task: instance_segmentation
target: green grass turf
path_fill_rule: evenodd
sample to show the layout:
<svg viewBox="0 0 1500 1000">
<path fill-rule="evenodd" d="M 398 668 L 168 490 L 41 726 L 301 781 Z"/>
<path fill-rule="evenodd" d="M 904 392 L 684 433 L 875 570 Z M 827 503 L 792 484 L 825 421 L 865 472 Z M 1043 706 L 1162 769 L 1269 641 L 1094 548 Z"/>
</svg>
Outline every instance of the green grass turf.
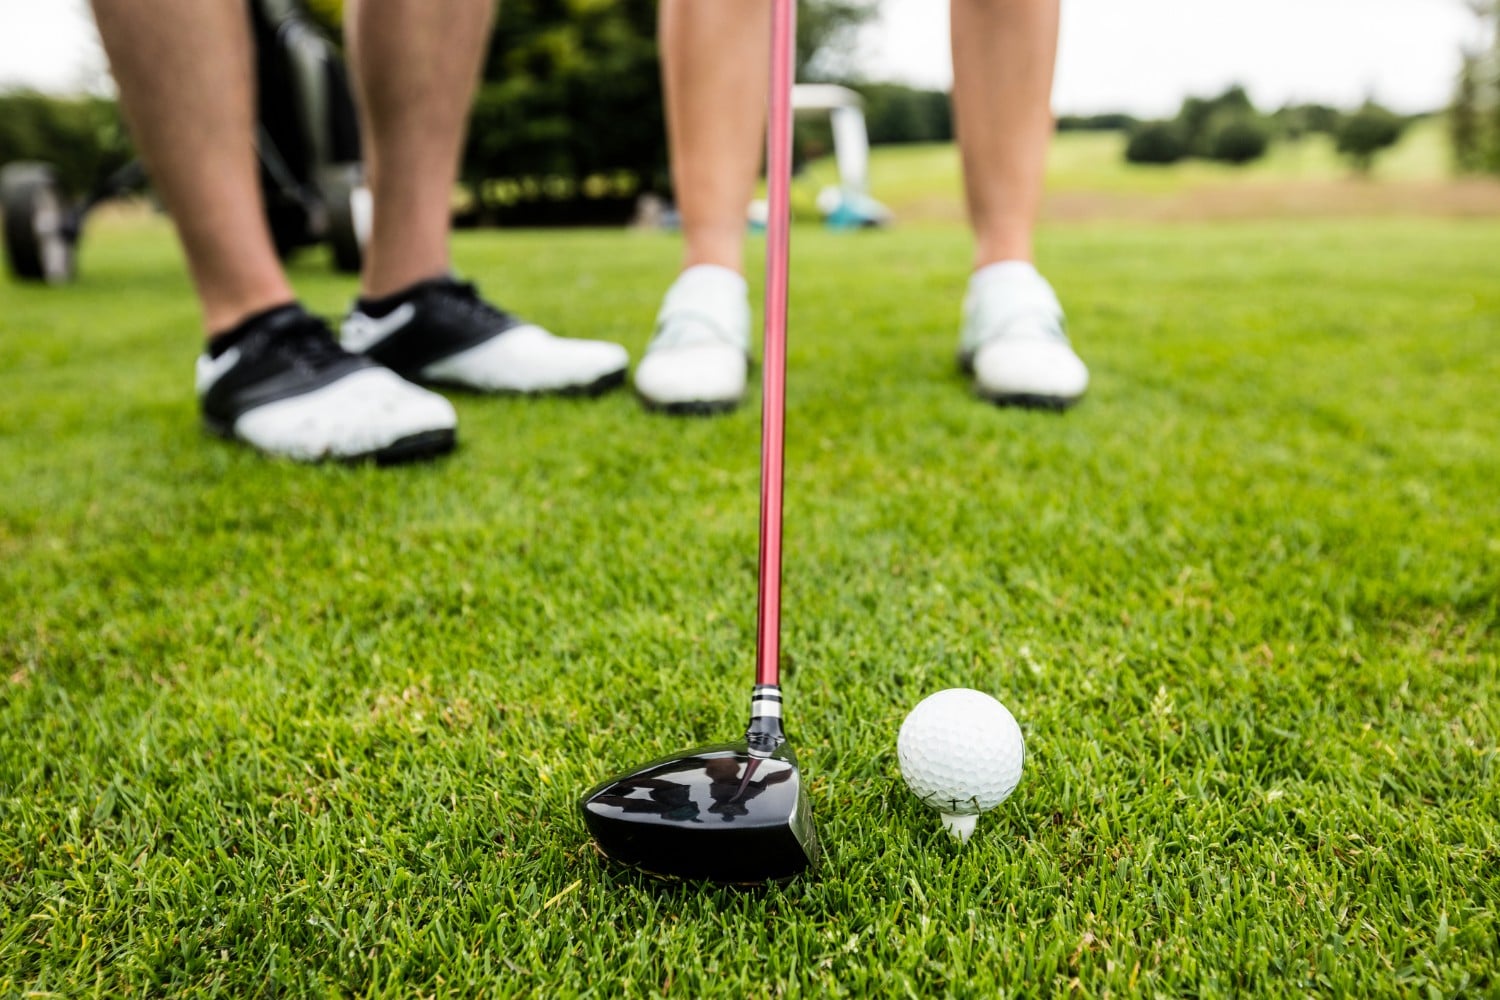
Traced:
<svg viewBox="0 0 1500 1000">
<path fill-rule="evenodd" d="M 462 450 L 436 465 L 387 470 L 270 463 L 198 431 L 190 387 L 196 316 L 165 225 L 155 220 L 90 233 L 81 285 L 65 290 L 0 287 L 0 995 L 299 992 L 590 995 L 1500 995 L 1500 687 L 1495 620 L 1500 589 L 1499 224 L 1410 221 L 1053 228 L 1041 246 L 1095 380 L 1089 399 L 1067 416 L 995 410 L 972 399 L 951 363 L 968 241 L 958 229 L 796 235 L 787 507 L 786 626 L 789 714 L 827 854 L 818 876 L 758 893 L 661 886 L 605 866 L 586 840 L 575 797 L 612 770 L 743 728 L 753 648 L 759 407 L 711 421 L 651 416 L 625 392 L 598 400 L 461 397 Z M 457 260 L 509 304 L 560 329 L 642 345 L 677 248 L 667 237 L 573 232 L 460 235 Z M 902 715 L 925 693 L 959 684 L 994 691 L 1020 718 L 1031 753 L 1020 789 L 960 851 L 899 782 L 893 744 Z M 309 258 L 294 276 L 314 306 L 336 312 L 352 290 Z"/>
<path fill-rule="evenodd" d="M 1246 194 L 1258 187 L 1313 183 L 1335 183 L 1367 188 L 1385 183 L 1444 182 L 1453 176 L 1445 122 L 1435 117 L 1412 124 L 1395 147 L 1379 155 L 1370 178 L 1355 178 L 1347 161 L 1337 155 L 1331 137 L 1313 134 L 1297 142 L 1275 140 L 1264 158 L 1241 167 L 1193 159 L 1166 167 L 1128 164 L 1123 158 L 1126 136 L 1120 132 L 1069 132 L 1056 135 L 1049 156 L 1047 178 L 1049 195 L 1089 194 L 1099 196 L 1179 196 L 1189 192 L 1230 191 Z M 872 194 L 895 211 L 897 219 L 930 216 L 938 206 L 941 214 L 961 217 L 961 172 L 958 148 L 951 144 L 878 147 L 873 153 L 869 174 Z M 830 158 L 812 164 L 795 190 L 797 205 L 804 218 L 817 219 L 816 194 L 823 186 L 838 183 L 837 167 Z"/>
</svg>

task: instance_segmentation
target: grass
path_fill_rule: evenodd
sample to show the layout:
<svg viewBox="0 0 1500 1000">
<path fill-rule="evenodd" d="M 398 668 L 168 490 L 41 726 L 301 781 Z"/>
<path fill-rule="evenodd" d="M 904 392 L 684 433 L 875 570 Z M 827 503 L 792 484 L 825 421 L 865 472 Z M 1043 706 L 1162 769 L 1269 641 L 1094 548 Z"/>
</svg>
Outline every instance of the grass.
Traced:
<svg viewBox="0 0 1500 1000">
<path fill-rule="evenodd" d="M 1311 135 L 1298 142 L 1275 141 L 1263 159 L 1241 167 L 1190 159 L 1169 167 L 1134 165 L 1124 162 L 1125 134 L 1117 132 L 1074 132 L 1057 135 L 1049 157 L 1046 217 L 1059 220 L 1129 219 L 1134 221 L 1234 218 L 1397 215 L 1500 216 L 1500 182 L 1471 178 L 1454 180 L 1444 122 L 1434 117 L 1412 124 L 1397 146 L 1380 155 L 1370 178 L 1355 177 L 1327 136 Z M 893 209 L 901 224 L 961 222 L 964 218 L 959 154 L 952 144 L 883 147 L 875 150 L 869 171 L 872 194 Z M 831 159 L 811 164 L 795 193 L 803 218 L 817 219 L 815 196 L 820 188 L 837 182 L 837 170 Z"/>
<path fill-rule="evenodd" d="M 1066 417 L 996 410 L 971 399 L 951 364 L 966 237 L 941 226 L 849 237 L 798 230 L 791 362 L 786 590 L 789 713 L 827 853 L 818 877 L 755 893 L 658 885 L 607 867 L 590 848 L 573 802 L 612 769 L 740 729 L 753 647 L 757 408 L 702 422 L 645 415 L 626 393 L 592 401 L 459 398 L 463 448 L 438 465 L 383 471 L 270 463 L 198 432 L 189 386 L 196 317 L 167 231 L 154 219 L 91 232 L 79 286 L 0 293 L 0 994 L 740 995 L 1500 996 L 1500 506 L 1498 223 L 1429 220 L 1051 228 L 1041 249 L 1096 378 L 1089 399 Z M 658 236 L 576 232 L 461 235 L 459 263 L 513 306 L 569 332 L 620 339 L 639 352 L 677 247 Z M 1031 753 L 1020 790 L 959 850 L 898 780 L 893 741 L 903 713 L 927 692 L 958 684 L 994 691 L 1020 718 Z M 294 276 L 313 305 L 335 313 L 352 289 L 308 259 Z"/>
</svg>

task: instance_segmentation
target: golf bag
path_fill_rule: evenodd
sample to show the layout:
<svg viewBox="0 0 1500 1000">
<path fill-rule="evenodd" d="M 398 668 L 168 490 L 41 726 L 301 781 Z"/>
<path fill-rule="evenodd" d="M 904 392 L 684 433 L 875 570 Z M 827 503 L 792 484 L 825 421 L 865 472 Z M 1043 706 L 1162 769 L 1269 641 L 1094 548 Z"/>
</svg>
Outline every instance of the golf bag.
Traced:
<svg viewBox="0 0 1500 1000">
<path fill-rule="evenodd" d="M 257 79 L 256 148 L 267 221 L 276 250 L 284 258 L 305 245 L 328 244 L 335 268 L 347 272 L 358 272 L 371 218 L 370 196 L 363 184 L 358 123 L 347 77 L 338 53 L 292 0 L 250 0 L 247 13 L 251 21 Z M 32 162 L 11 163 L 0 169 L 0 210 L 3 214 L 4 251 L 8 268 L 18 280 L 64 284 L 76 277 L 76 252 L 87 216 L 102 202 L 145 187 L 145 171 L 137 160 L 100 182 L 78 205 L 70 202 L 50 164 Z"/>
</svg>

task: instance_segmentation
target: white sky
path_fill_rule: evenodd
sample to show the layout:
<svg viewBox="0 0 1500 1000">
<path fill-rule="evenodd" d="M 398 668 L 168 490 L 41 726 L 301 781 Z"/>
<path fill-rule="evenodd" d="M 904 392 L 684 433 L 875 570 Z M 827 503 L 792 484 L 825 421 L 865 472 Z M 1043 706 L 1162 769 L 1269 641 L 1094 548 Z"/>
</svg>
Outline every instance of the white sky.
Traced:
<svg viewBox="0 0 1500 1000">
<path fill-rule="evenodd" d="M 1063 27 L 1054 103 L 1061 114 L 1122 109 L 1139 114 L 1168 114 L 1185 95 L 1215 93 L 1231 82 L 1243 82 L 1261 107 L 1272 108 L 1290 100 L 1314 100 L 1348 107 L 1370 96 L 1404 111 L 1429 110 L 1447 103 L 1457 68 L 1459 47 L 1476 41 L 1476 25 L 1460 0 L 1063 0 Z M 84 0 L 0 0 L 0 86 L 23 84 L 57 91 L 99 87 L 104 65 Z M 947 5 L 938 0 L 884 0 L 883 20 L 864 35 L 859 63 L 867 76 L 943 87 L 952 79 L 947 42 Z"/>
<path fill-rule="evenodd" d="M 1140 114 L 1170 114 L 1187 94 L 1210 95 L 1237 81 L 1245 84 L 1258 105 L 1271 109 L 1293 99 L 1351 106 L 1370 96 L 1403 111 L 1431 110 L 1448 103 L 1458 68 L 1460 46 L 1477 43 L 1477 24 L 1460 0 L 1062 0 L 1063 19 L 1054 100 L 1059 113 L 1125 109 Z M 936 86 L 952 82 L 947 50 L 947 5 L 939 0 L 884 0 L 882 24 L 865 39 L 862 62 L 871 78 L 896 78 Z"/>
</svg>

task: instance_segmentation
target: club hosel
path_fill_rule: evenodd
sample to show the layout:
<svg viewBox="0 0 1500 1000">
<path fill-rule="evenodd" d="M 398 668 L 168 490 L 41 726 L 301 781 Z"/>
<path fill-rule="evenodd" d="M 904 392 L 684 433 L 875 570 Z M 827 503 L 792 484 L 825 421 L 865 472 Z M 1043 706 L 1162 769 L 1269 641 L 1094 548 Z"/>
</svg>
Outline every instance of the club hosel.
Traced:
<svg viewBox="0 0 1500 1000">
<path fill-rule="evenodd" d="M 752 694 L 751 715 L 746 734 L 747 743 L 751 753 L 769 755 L 775 752 L 786 740 L 782 726 L 782 701 L 779 685 L 755 685 Z"/>
</svg>

